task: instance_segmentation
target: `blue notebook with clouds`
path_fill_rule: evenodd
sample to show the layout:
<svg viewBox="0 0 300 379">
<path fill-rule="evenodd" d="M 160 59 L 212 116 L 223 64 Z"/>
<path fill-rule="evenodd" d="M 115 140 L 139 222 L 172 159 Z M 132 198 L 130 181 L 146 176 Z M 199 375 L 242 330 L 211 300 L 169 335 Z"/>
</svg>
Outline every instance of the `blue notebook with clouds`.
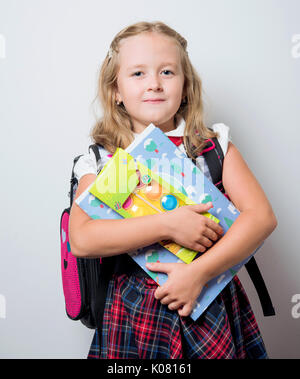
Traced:
<svg viewBox="0 0 300 379">
<path fill-rule="evenodd" d="M 171 184 L 179 191 L 183 193 L 196 203 L 206 203 L 211 201 L 214 207 L 208 211 L 214 216 L 220 220 L 219 224 L 226 233 L 231 226 L 240 214 L 235 207 L 185 154 L 174 144 L 170 140 L 161 130 L 151 123 L 143 132 L 139 134 L 135 140 L 126 150 L 131 156 L 158 174 L 165 180 Z M 193 310 L 190 316 L 195 320 L 201 315 L 243 266 L 257 251 L 263 245 L 261 244 L 248 258 L 233 267 L 207 283 L 203 289 L 196 302 Z M 145 266 L 147 262 L 175 262 L 185 264 L 177 257 L 158 243 L 128 253 L 141 267 L 146 273 L 161 286 L 167 279 L 167 274 L 149 271 Z M 123 218 L 119 214 L 102 202 L 89 192 L 90 187 L 77 198 L 76 202 L 91 218 L 98 219 L 118 219 Z M 107 152 L 101 149 L 101 157 L 107 160 L 107 156 L 103 157 Z"/>
</svg>

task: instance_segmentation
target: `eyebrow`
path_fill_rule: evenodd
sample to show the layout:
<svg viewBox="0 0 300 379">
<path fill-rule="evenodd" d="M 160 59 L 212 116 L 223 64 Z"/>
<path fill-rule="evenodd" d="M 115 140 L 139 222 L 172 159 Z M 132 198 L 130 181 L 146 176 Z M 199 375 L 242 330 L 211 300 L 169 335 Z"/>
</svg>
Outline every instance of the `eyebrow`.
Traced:
<svg viewBox="0 0 300 379">
<path fill-rule="evenodd" d="M 144 64 L 136 64 L 138 65 L 131 66 L 127 69 L 128 71 L 138 68 L 143 68 L 148 66 Z M 178 66 L 176 63 L 169 62 L 165 62 L 167 63 L 163 63 L 159 66 L 161 67 L 168 66 L 172 66 L 176 68 L 177 70 Z"/>
</svg>

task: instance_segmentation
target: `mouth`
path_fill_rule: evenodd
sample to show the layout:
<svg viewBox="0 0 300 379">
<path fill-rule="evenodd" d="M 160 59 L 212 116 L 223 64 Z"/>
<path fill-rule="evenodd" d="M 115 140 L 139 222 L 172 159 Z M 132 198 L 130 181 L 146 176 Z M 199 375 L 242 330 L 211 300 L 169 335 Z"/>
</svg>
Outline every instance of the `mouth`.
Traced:
<svg viewBox="0 0 300 379">
<path fill-rule="evenodd" d="M 143 101 L 149 104 L 159 104 L 165 101 L 166 100 L 160 99 L 151 99 Z"/>
</svg>

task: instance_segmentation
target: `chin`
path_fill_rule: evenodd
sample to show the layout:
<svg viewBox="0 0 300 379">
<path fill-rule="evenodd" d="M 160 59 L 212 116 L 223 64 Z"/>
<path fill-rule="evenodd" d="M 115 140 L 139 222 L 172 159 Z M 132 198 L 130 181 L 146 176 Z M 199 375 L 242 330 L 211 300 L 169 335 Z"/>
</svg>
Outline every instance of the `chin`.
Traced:
<svg viewBox="0 0 300 379">
<path fill-rule="evenodd" d="M 157 114 L 155 115 L 152 116 L 154 117 L 149 116 L 148 118 L 147 116 L 147 120 L 149 120 L 149 123 L 163 124 L 167 122 L 170 118 L 171 117 L 158 117 Z"/>
</svg>

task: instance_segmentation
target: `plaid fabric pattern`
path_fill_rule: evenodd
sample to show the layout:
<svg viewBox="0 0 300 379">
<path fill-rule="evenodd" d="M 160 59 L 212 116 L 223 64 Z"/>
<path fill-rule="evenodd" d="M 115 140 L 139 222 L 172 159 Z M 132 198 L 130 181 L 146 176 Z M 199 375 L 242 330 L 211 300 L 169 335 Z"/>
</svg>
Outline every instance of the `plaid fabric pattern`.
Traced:
<svg viewBox="0 0 300 379">
<path fill-rule="evenodd" d="M 167 306 L 155 299 L 154 294 L 157 284 L 150 278 L 140 278 L 124 274 L 114 276 L 110 281 L 104 315 L 101 343 L 102 347 L 100 352 L 99 345 L 99 336 L 96 330 L 87 359 L 180 359 L 184 358 L 191 359 L 267 359 L 267 353 L 254 316 L 246 294 L 237 276 L 231 281 L 196 322 L 189 317 L 180 317 L 177 312 L 169 310 Z"/>
</svg>

